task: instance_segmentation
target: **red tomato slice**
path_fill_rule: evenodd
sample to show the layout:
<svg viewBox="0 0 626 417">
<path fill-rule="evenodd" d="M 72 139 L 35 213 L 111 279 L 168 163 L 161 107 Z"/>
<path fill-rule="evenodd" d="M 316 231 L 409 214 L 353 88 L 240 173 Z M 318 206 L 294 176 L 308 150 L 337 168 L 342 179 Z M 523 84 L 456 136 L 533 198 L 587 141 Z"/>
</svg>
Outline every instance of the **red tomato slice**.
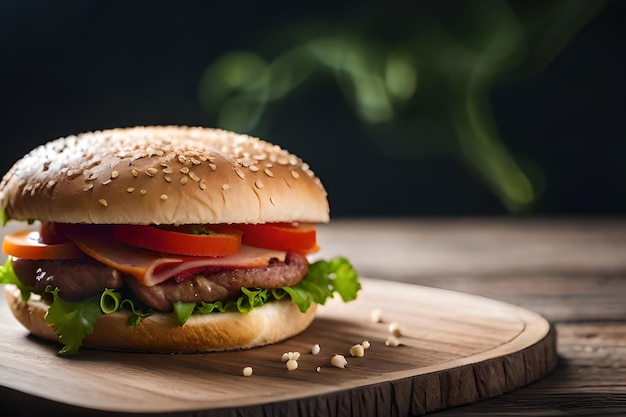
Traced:
<svg viewBox="0 0 626 417">
<path fill-rule="evenodd" d="M 74 243 L 67 241 L 60 243 L 50 244 L 42 243 L 41 237 L 39 231 L 28 230 L 24 230 L 4 236 L 2 245 L 2 249 L 5 254 L 19 258 L 36 260 L 47 259 L 74 259 L 86 256 Z"/>
<path fill-rule="evenodd" d="M 262 224 L 238 224 L 234 226 L 244 231 L 242 240 L 244 244 L 254 246 L 271 249 L 296 252 L 306 254 L 317 252 L 319 248 L 316 241 L 316 229 L 314 224 L 308 223 L 266 223 Z"/>
<path fill-rule="evenodd" d="M 130 245 L 163 253 L 194 256 L 225 256 L 238 253 L 241 246 L 241 231 L 225 225 L 216 225 L 196 226 L 188 225 L 170 228 L 141 225 L 119 225 L 114 228 L 114 236 L 117 241 Z"/>
</svg>

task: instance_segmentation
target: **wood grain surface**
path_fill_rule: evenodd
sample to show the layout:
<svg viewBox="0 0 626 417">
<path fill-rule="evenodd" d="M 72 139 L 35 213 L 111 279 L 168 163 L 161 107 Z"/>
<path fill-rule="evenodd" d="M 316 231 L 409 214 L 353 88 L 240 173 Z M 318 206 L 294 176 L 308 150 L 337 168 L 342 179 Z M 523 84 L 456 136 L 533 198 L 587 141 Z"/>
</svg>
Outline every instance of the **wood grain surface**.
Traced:
<svg viewBox="0 0 626 417">
<path fill-rule="evenodd" d="M 421 414 L 481 400 L 514 390 L 538 379 L 553 369 L 556 364 L 555 338 L 549 323 L 537 314 L 508 304 L 452 291 L 363 278 L 363 291 L 357 301 L 347 304 L 334 300 L 321 308 L 317 319 L 309 329 L 299 336 L 275 345 L 243 351 L 192 355 L 167 355 L 114 352 L 85 349 L 76 357 L 62 358 L 55 355 L 58 346 L 33 341 L 20 326 L 11 321 L 6 308 L 0 311 L 0 326 L 3 336 L 0 342 L 0 384 L 11 389 L 89 410 L 131 413 L 201 412 L 210 415 L 260 415 L 321 416 L 344 415 L 364 416 Z M 291 351 L 301 353 L 297 370 L 288 371 L 281 359 L 282 353 Z M 394 322 L 400 326 L 399 346 L 388 346 L 389 325 Z M 349 348 L 364 341 L 371 342 L 363 357 L 351 357 Z M 330 358 L 336 354 L 344 355 L 348 363 L 345 369 L 330 366 Z M 370 316 L 375 309 L 382 309 L 382 322 L 373 322 Z M 248 365 L 254 369 L 252 377 L 244 377 L 241 370 Z M 320 344 L 321 352 L 314 356 L 311 351 L 314 344 Z M 339 414 L 336 401 L 341 403 Z"/>
</svg>

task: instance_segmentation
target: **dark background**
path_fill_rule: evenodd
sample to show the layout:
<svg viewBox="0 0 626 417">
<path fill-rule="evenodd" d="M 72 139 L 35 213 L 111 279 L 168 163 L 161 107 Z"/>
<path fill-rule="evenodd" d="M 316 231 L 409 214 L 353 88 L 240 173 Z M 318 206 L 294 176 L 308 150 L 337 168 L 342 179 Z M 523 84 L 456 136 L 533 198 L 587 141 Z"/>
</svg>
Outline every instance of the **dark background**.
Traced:
<svg viewBox="0 0 626 417">
<path fill-rule="evenodd" d="M 306 159 L 328 188 L 333 216 L 613 215 L 626 213 L 626 104 L 626 41 L 626 2 L 616 0 L 599 9 L 577 13 L 579 21 L 589 20 L 569 36 L 563 28 L 564 45 L 543 65 L 514 65 L 488 90 L 492 114 L 502 143 L 527 174 L 536 192 L 532 202 L 521 207 L 508 206 L 490 184 L 488 176 L 480 176 L 445 127 L 451 122 L 429 103 L 439 103 L 437 84 L 420 84 L 415 97 L 384 129 L 359 118 L 331 76 L 318 74 L 272 107 L 261 123 L 243 130 L 278 144 Z M 2 172 L 32 147 L 54 138 L 80 132 L 122 126 L 161 124 L 218 126 L 217 109 L 203 107 L 199 85 L 208 67 L 227 51 L 251 51 L 269 60 L 302 41 L 327 34 L 356 33 L 368 42 L 375 40 L 381 53 L 418 35 L 433 45 L 415 59 L 423 66 L 431 62 L 428 53 L 442 52 L 435 40 L 438 32 L 427 32 L 434 21 L 466 46 L 477 46 L 489 36 L 489 23 L 498 24 L 501 15 L 475 15 L 470 2 L 458 1 L 373 2 L 213 2 L 25 1 L 0 4 L 0 135 L 3 145 L 1 165 Z M 405 148 L 392 149 L 397 126 L 406 126 L 426 113 L 441 129 L 427 129 Z M 547 14 L 539 2 L 509 2 L 526 22 L 530 40 L 536 23 Z M 529 42 L 525 56 L 542 47 L 541 37 Z M 548 22 L 543 27 L 560 34 L 561 28 Z M 466 59 L 461 56 L 450 61 L 451 66 Z"/>
</svg>

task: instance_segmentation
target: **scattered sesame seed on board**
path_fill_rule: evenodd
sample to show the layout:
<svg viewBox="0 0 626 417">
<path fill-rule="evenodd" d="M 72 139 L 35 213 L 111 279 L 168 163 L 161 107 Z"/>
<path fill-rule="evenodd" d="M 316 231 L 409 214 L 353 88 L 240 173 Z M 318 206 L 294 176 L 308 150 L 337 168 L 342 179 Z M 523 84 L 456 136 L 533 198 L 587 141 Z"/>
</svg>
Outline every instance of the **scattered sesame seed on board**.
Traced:
<svg viewBox="0 0 626 417">
<path fill-rule="evenodd" d="M 401 344 L 398 338 L 394 336 L 390 336 L 385 342 L 385 345 L 388 346 L 393 347 L 397 347 Z"/>
<path fill-rule="evenodd" d="M 354 357 L 363 357 L 364 355 L 364 348 L 361 344 L 357 344 L 353 346 L 352 346 L 349 351 L 350 355 Z"/>
<path fill-rule="evenodd" d="M 293 359 L 289 359 L 286 363 L 286 368 L 290 371 L 294 370 L 298 368 L 298 364 L 297 360 Z"/>
<path fill-rule="evenodd" d="M 347 364 L 347 361 L 343 355 L 337 354 L 333 356 L 332 356 L 330 360 L 330 364 L 335 367 L 341 368 L 345 368 Z"/>
<path fill-rule="evenodd" d="M 390 332 L 393 336 L 397 337 L 401 336 L 401 330 L 400 325 L 399 323 L 394 321 L 389 324 L 388 328 L 389 334 Z"/>
</svg>

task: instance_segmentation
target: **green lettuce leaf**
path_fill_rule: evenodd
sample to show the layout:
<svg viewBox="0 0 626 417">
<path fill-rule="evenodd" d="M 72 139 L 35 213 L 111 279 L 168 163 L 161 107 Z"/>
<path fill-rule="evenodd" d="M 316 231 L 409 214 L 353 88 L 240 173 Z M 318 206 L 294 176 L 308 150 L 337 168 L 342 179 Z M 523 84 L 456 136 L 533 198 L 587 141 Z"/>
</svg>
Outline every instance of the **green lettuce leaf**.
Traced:
<svg viewBox="0 0 626 417">
<path fill-rule="evenodd" d="M 177 323 L 181 325 L 185 324 L 196 308 L 196 304 L 194 303 L 175 302 L 173 305 L 173 312 L 176 318 Z"/>
<path fill-rule="evenodd" d="M 47 291 L 51 292 L 53 296 L 53 300 L 45 317 L 45 321 L 52 326 L 60 341 L 64 346 L 58 353 L 62 355 L 69 355 L 77 353 L 81 345 L 84 338 L 93 333 L 97 319 L 104 314 L 100 306 L 100 296 L 96 296 L 76 302 L 68 302 L 61 299 L 58 295 L 59 288 L 52 290 L 48 288 Z"/>
<path fill-rule="evenodd" d="M 29 287 L 24 284 L 18 279 L 13 270 L 10 258 L 8 258 L 4 266 L 0 266 L 0 284 L 12 284 L 16 286 L 20 289 L 21 295 L 21 300 L 26 301 L 30 298 L 31 294 L 34 290 L 34 288 Z"/>
<path fill-rule="evenodd" d="M 292 300 L 298 307 L 303 312 L 307 311 L 312 302 L 322 305 L 336 293 L 346 302 L 356 299 L 358 292 L 361 288 L 357 273 L 349 261 L 345 258 L 341 257 L 337 257 L 329 261 L 323 260 L 318 261 L 310 265 L 308 275 L 297 285 L 290 287 L 283 287 L 283 290 L 289 294 Z"/>
</svg>

